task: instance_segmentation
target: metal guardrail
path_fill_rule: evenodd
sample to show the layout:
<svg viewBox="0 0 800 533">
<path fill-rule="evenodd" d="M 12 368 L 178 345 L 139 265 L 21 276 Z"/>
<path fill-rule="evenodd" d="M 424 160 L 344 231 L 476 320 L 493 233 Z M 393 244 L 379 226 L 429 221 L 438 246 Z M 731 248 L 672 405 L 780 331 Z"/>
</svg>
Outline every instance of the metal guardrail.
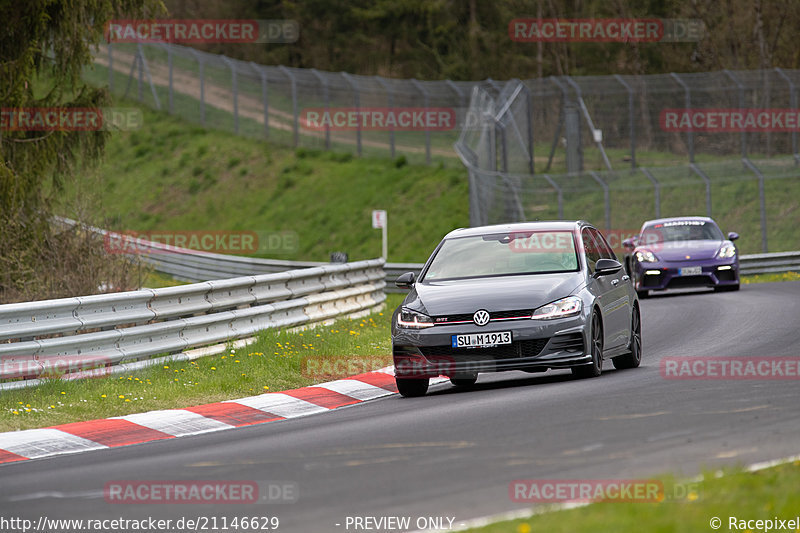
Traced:
<svg viewBox="0 0 800 533">
<path fill-rule="evenodd" d="M 343 264 L 334 264 L 275 273 L 216 280 L 182 286 L 41 301 L 0 305 L 0 352 L 0 378 L 35 378 L 51 370 L 85 369 L 89 366 L 110 366 L 215 343 L 248 337 L 263 329 L 291 327 L 359 314 L 380 308 L 385 300 L 383 259 L 375 259 Z"/>
</svg>

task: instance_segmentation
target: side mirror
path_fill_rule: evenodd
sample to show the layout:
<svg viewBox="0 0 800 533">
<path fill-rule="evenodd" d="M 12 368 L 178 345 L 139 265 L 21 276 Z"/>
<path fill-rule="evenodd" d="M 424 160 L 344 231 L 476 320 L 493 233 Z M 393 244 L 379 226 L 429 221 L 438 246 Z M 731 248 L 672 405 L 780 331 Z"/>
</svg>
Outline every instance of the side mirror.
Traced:
<svg viewBox="0 0 800 533">
<path fill-rule="evenodd" d="M 734 241 L 738 239 L 739 237 L 738 233 L 733 232 L 729 232 L 727 236 L 729 240 Z"/>
<path fill-rule="evenodd" d="M 622 264 L 615 260 L 606 258 L 598 259 L 595 265 L 595 272 L 593 276 L 594 277 L 609 275 L 618 272 L 622 269 Z"/>
<path fill-rule="evenodd" d="M 406 272 L 398 277 L 395 281 L 395 285 L 399 288 L 410 288 L 415 283 L 416 279 L 414 272 Z"/>
<path fill-rule="evenodd" d="M 625 250 L 632 251 L 634 250 L 637 244 L 639 239 L 638 235 L 636 235 L 622 241 L 622 245 Z"/>
</svg>

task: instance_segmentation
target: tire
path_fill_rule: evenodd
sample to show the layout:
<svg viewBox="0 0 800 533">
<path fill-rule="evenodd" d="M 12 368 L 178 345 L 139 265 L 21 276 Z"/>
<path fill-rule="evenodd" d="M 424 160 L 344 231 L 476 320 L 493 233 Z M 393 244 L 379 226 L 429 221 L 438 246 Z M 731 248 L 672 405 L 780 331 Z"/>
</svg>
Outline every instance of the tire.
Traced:
<svg viewBox="0 0 800 533">
<path fill-rule="evenodd" d="M 602 326 L 599 314 L 593 312 L 591 320 L 590 341 L 590 347 L 592 358 L 592 363 L 579 366 L 572 367 L 572 372 L 574 376 L 581 378 L 588 378 L 601 376 L 602 371 L 603 359 L 602 355 L 603 349 L 603 335 Z"/>
<path fill-rule="evenodd" d="M 641 317 L 638 307 L 635 307 L 632 315 L 631 334 L 630 353 L 613 358 L 612 359 L 613 366 L 617 369 L 625 369 L 636 368 L 640 366 L 642 352 L 641 343 Z"/>
<path fill-rule="evenodd" d="M 396 378 L 396 383 L 398 391 L 403 397 L 420 397 L 426 394 L 429 384 L 429 378 Z"/>
<path fill-rule="evenodd" d="M 465 388 L 472 387 L 476 383 L 478 376 L 476 375 L 472 375 L 470 376 L 466 376 L 450 377 L 450 381 L 454 386 L 459 387 Z"/>
</svg>

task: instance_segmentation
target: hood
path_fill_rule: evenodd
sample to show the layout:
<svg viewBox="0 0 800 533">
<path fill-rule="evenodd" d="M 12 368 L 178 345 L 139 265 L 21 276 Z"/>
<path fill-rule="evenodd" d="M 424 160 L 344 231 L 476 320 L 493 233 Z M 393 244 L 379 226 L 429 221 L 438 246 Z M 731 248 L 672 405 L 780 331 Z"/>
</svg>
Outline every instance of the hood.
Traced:
<svg viewBox="0 0 800 533">
<path fill-rule="evenodd" d="M 716 240 L 692 240 L 688 241 L 681 241 L 659 242 L 647 245 L 638 246 L 636 250 L 648 250 L 652 252 L 662 261 L 674 262 L 692 260 L 705 260 L 714 258 L 720 248 L 724 244 L 730 244 L 730 241 Z M 686 256 L 690 256 L 688 260 Z"/>
<path fill-rule="evenodd" d="M 431 316 L 468 313 L 473 313 L 480 308 L 495 311 L 526 309 L 534 309 L 555 300 L 571 295 L 584 281 L 582 272 L 569 273 L 520 275 L 417 283 L 404 302 L 405 306 L 425 313 Z"/>
</svg>

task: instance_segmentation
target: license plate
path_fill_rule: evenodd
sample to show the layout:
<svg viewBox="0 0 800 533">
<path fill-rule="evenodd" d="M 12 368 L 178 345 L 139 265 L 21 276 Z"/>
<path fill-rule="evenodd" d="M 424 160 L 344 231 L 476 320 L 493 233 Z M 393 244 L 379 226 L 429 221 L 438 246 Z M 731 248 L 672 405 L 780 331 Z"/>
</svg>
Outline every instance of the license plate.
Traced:
<svg viewBox="0 0 800 533">
<path fill-rule="evenodd" d="M 698 266 L 692 267 L 687 267 L 679 269 L 679 275 L 684 276 L 694 275 L 698 275 L 702 274 L 702 267 Z"/>
<path fill-rule="evenodd" d="M 475 334 L 457 335 L 451 335 L 452 348 L 481 347 L 505 344 L 512 344 L 512 335 L 509 330 L 504 332 L 495 332 Z"/>
</svg>

